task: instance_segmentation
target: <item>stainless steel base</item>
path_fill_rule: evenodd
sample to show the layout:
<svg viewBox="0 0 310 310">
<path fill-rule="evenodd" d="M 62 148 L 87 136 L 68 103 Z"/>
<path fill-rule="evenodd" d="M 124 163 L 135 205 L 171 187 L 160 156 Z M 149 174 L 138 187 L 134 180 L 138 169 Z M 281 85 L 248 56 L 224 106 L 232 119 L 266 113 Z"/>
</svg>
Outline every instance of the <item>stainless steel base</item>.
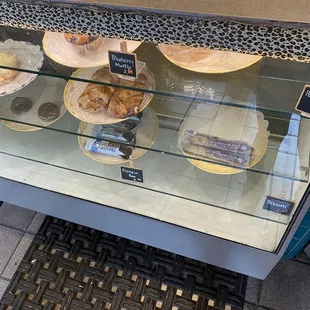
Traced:
<svg viewBox="0 0 310 310">
<path fill-rule="evenodd" d="M 30 186 L 6 179 L 0 179 L 0 199 L 4 201 L 36 211 L 87 226 L 153 246 L 172 252 L 248 275 L 258 278 L 264 279 L 280 259 L 280 256 L 243 245 L 204 234 L 181 227 L 106 206 L 101 205 Z"/>
</svg>

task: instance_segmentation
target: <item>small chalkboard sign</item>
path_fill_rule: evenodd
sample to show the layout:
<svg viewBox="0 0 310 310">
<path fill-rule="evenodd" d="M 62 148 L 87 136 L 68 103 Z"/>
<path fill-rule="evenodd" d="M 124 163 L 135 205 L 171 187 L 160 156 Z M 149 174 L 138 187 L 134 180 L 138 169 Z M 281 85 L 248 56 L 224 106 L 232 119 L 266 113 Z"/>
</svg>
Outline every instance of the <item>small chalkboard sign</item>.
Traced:
<svg viewBox="0 0 310 310">
<path fill-rule="evenodd" d="M 121 175 L 122 179 L 132 181 L 143 183 L 144 182 L 143 171 L 143 170 L 135 168 L 129 167 L 125 167 L 121 166 Z"/>
<path fill-rule="evenodd" d="M 291 212 L 293 208 L 294 204 L 294 202 L 288 201 L 268 196 L 267 196 L 265 201 L 264 204 L 263 209 L 270 211 L 271 211 L 285 215 L 289 215 Z"/>
<path fill-rule="evenodd" d="M 132 53 L 121 52 L 115 51 L 108 51 L 109 59 L 110 72 L 115 74 L 120 75 L 136 78 L 137 76 L 137 61 L 136 54 Z"/>
<path fill-rule="evenodd" d="M 297 111 L 309 114 L 310 116 L 310 85 L 305 85 L 305 86 L 299 99 L 295 108 Z"/>
</svg>

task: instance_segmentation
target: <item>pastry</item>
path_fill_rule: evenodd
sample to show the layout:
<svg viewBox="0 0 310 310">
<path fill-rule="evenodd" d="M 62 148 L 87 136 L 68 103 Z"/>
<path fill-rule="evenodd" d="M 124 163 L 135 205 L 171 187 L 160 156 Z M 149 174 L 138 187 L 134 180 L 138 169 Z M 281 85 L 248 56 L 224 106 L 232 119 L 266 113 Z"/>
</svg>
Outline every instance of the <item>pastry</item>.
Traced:
<svg viewBox="0 0 310 310">
<path fill-rule="evenodd" d="M 124 100 L 121 99 L 118 92 L 115 92 L 115 96 L 113 96 L 110 102 L 107 112 L 108 115 L 112 117 L 119 118 L 124 118 L 129 117 L 139 112 L 139 108 L 141 104 L 143 96 L 143 92 L 142 94 L 136 96 L 132 96 L 128 98 L 124 98 Z"/>
<path fill-rule="evenodd" d="M 112 117 L 119 118 L 124 118 L 132 116 L 139 113 L 140 107 L 143 99 L 144 93 L 139 91 L 118 88 L 113 94 L 108 107 L 107 114 Z M 124 86 L 138 88 L 145 88 L 147 84 L 147 80 L 144 74 L 139 74 L 138 78 L 134 81 L 122 80 L 120 84 Z"/>
<path fill-rule="evenodd" d="M 73 34 L 64 34 L 65 38 L 79 53 L 86 54 L 87 52 L 91 52 L 94 51 L 99 48 L 102 43 L 103 39 L 102 37 Z"/>
<path fill-rule="evenodd" d="M 3 66 L 8 67 L 19 68 L 19 62 L 18 58 L 11 53 L 7 52 L 0 52 L 0 65 Z M 14 80 L 18 74 L 19 72 L 14 70 L 8 69 L 0 68 L 0 85 L 8 83 Z"/>
<path fill-rule="evenodd" d="M 114 88 L 112 87 L 101 85 L 93 84 L 89 84 L 78 99 L 78 103 L 80 107 L 84 110 L 88 112 L 98 112 L 102 111 L 107 107 L 111 97 L 114 91 Z"/>
<path fill-rule="evenodd" d="M 124 159 L 129 159 L 133 151 L 133 147 L 129 146 L 122 145 L 118 143 L 92 139 L 88 139 L 85 145 L 84 149 L 87 151 L 100 154 L 114 157 L 118 157 Z"/>
<path fill-rule="evenodd" d="M 78 103 L 81 108 L 88 112 L 98 112 L 102 111 L 107 107 L 110 100 L 115 90 L 115 88 L 111 86 L 100 85 L 96 84 L 88 84 L 78 99 Z M 108 68 L 105 67 L 96 71 L 92 76 L 91 79 L 95 81 L 98 81 L 113 84 L 117 83 L 117 78 L 111 75 Z"/>
<path fill-rule="evenodd" d="M 140 123 L 133 120 L 129 119 L 126 120 L 118 123 L 110 124 L 109 127 L 114 128 L 120 129 L 126 131 L 135 131 L 137 127 L 139 124 Z"/>
<path fill-rule="evenodd" d="M 247 142 L 234 140 L 228 140 L 224 139 L 214 136 L 202 134 L 197 132 L 193 132 L 192 130 L 187 130 L 183 133 L 186 135 L 187 134 L 190 143 L 198 145 L 203 146 L 213 147 L 221 150 L 225 150 L 238 153 L 241 154 L 247 154 L 251 156 L 253 155 L 254 149 Z"/>
<path fill-rule="evenodd" d="M 162 44 L 164 45 L 160 45 L 160 50 L 168 57 L 174 57 L 172 58 L 176 61 L 191 63 L 192 62 L 197 62 L 211 56 L 214 52 L 214 51 L 208 49 L 191 47 L 187 46 L 170 45 Z"/>
<path fill-rule="evenodd" d="M 197 132 L 193 130 L 185 130 L 182 135 L 180 139 L 180 145 L 183 151 L 187 153 L 195 156 L 208 158 L 213 160 L 230 164 L 230 165 L 246 167 L 248 166 L 250 161 L 253 154 L 254 149 L 246 142 L 233 140 L 227 140 L 219 138 L 214 136 L 202 134 Z"/>
<path fill-rule="evenodd" d="M 135 144 L 136 140 L 136 134 L 130 131 L 125 131 L 119 128 L 112 128 L 108 126 L 102 126 L 101 129 L 97 135 L 96 134 L 97 138 L 114 141 L 117 142 L 123 142 L 131 144 Z"/>
<path fill-rule="evenodd" d="M 236 166 L 246 167 L 249 165 L 250 157 L 248 154 L 241 154 L 224 150 L 217 149 L 212 147 L 195 145 L 190 143 L 186 141 L 182 143 L 182 149 L 187 153 L 194 156 L 209 158 L 209 159 L 225 163 Z"/>
<path fill-rule="evenodd" d="M 13 114 L 20 115 L 21 115 L 28 112 L 32 107 L 33 105 L 32 101 L 29 98 L 25 97 L 16 97 L 12 102 L 10 106 L 10 110 Z"/>
<path fill-rule="evenodd" d="M 117 88 L 110 86 L 95 84 L 88 84 L 78 99 L 79 107 L 88 112 L 100 112 L 106 110 L 107 116 L 118 118 L 126 118 L 139 113 L 140 108 L 144 94 L 143 92 L 129 89 Z M 94 81 L 98 81 L 109 84 L 117 84 L 128 87 L 145 89 L 148 80 L 144 74 L 140 74 L 136 80 L 132 81 L 118 78 L 117 76 L 110 73 L 109 68 L 105 67 L 96 71 L 91 78 Z"/>
<path fill-rule="evenodd" d="M 56 120 L 60 115 L 60 110 L 59 106 L 50 102 L 46 102 L 46 103 L 41 104 L 38 110 L 38 115 L 43 121 L 48 122 Z"/>
</svg>

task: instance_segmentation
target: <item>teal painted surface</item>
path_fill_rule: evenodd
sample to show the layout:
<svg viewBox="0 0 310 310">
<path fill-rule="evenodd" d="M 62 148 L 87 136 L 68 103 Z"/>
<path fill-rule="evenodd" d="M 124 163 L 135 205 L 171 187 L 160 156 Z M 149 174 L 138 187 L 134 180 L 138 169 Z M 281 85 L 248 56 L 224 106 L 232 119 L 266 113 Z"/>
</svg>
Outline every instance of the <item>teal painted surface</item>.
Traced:
<svg viewBox="0 0 310 310">
<path fill-rule="evenodd" d="M 298 255 L 304 248 L 307 245 L 310 240 L 310 209 L 309 209 L 306 214 L 296 232 L 287 249 L 284 255 L 284 258 L 292 258 Z"/>
</svg>

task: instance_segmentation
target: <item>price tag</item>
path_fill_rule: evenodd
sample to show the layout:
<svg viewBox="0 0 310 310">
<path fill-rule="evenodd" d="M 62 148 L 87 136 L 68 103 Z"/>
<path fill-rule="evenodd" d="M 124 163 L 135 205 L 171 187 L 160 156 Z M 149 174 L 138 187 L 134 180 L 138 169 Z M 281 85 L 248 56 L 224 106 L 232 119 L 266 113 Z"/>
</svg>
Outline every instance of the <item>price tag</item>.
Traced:
<svg viewBox="0 0 310 310">
<path fill-rule="evenodd" d="M 109 59 L 110 72 L 119 75 L 127 76 L 129 77 L 136 78 L 137 76 L 137 61 L 136 54 L 132 53 L 123 52 L 115 51 L 108 51 Z"/>
<path fill-rule="evenodd" d="M 270 211 L 271 211 L 285 215 L 289 215 L 291 212 L 293 208 L 294 204 L 294 202 L 284 200 L 268 196 L 267 196 L 265 201 L 264 204 L 263 209 Z"/>
<path fill-rule="evenodd" d="M 310 85 L 305 85 L 305 86 L 299 99 L 295 108 L 297 111 L 301 112 L 301 114 L 307 117 L 310 117 Z"/>
<path fill-rule="evenodd" d="M 122 179 L 136 182 L 143 183 L 144 181 L 143 170 L 131 167 L 126 167 L 122 166 L 120 167 L 121 171 L 121 175 Z"/>
</svg>

